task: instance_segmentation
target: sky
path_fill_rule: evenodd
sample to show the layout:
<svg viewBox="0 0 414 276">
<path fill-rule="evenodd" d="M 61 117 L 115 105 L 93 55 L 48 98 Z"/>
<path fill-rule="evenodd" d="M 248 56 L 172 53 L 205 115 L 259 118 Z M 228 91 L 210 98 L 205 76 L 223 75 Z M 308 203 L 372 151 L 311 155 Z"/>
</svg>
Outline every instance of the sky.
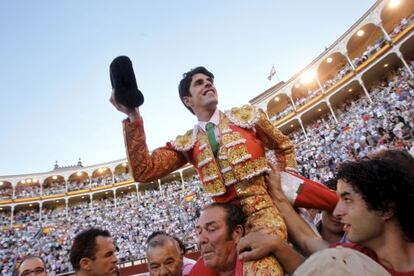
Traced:
<svg viewBox="0 0 414 276">
<path fill-rule="evenodd" d="M 109 76 L 109 64 L 118 55 L 128 55 L 132 60 L 138 84 L 145 97 L 145 102 L 140 111 L 144 119 L 148 147 L 152 149 L 163 145 L 194 126 L 196 119 L 182 104 L 178 96 L 178 85 L 183 73 L 201 64 L 214 73 L 219 97 L 219 108 L 223 110 L 242 105 L 277 83 L 277 79 L 267 80 L 270 70 L 273 64 L 280 79 L 286 81 L 308 64 L 334 42 L 374 4 L 376 0 L 287 0 L 211 0 L 207 1 L 189 0 L 161 1 L 126 0 L 122 1 L 92 0 L 0 1 L 0 176 L 51 171 L 56 160 L 60 166 L 75 165 L 80 157 L 85 167 L 126 157 L 121 122 L 125 117 L 109 103 L 111 88 Z"/>
</svg>

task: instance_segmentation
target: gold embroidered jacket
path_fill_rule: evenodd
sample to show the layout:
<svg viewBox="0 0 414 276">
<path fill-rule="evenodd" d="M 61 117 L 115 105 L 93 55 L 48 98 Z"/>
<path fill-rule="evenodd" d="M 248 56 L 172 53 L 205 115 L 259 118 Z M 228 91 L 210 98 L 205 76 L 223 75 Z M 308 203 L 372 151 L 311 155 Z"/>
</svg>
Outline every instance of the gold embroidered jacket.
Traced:
<svg viewBox="0 0 414 276">
<path fill-rule="evenodd" d="M 296 166 L 294 155 L 294 146 L 289 139 L 270 123 L 263 111 L 257 109 L 250 105 L 246 105 L 240 108 L 234 108 L 224 113 L 220 113 L 219 131 L 221 136 L 217 158 L 214 157 L 205 132 L 197 125 L 191 130 L 177 138 L 163 147 L 157 149 L 150 153 L 146 144 L 142 119 L 132 123 L 124 120 L 124 136 L 128 156 L 134 179 L 140 182 L 149 182 L 162 177 L 190 162 L 197 169 L 205 191 L 217 201 L 222 202 L 228 202 L 237 197 L 232 185 L 237 182 L 251 179 L 269 169 L 265 156 L 264 147 L 274 150 L 280 170 L 294 170 Z"/>
</svg>

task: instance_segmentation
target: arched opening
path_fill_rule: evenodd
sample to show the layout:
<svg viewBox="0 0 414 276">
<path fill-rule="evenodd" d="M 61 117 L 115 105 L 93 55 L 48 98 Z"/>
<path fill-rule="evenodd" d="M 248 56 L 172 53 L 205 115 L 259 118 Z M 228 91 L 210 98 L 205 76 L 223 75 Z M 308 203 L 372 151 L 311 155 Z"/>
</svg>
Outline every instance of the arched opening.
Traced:
<svg viewBox="0 0 414 276">
<path fill-rule="evenodd" d="M 289 98 L 289 96 L 283 93 L 280 93 L 271 100 L 268 103 L 267 108 L 267 112 L 271 122 L 275 122 L 293 112 L 294 112 L 294 109 Z"/>
<path fill-rule="evenodd" d="M 66 185 L 63 176 L 55 175 L 54 176 L 50 176 L 45 179 L 42 185 L 43 185 L 42 190 L 42 195 L 61 194 L 65 193 L 66 191 Z"/>
<path fill-rule="evenodd" d="M 326 91 L 331 87 L 338 82 L 350 72 L 352 71 L 352 68 L 345 56 L 339 52 L 335 52 L 325 59 L 319 66 L 317 71 L 321 84 Z"/>
<path fill-rule="evenodd" d="M 40 184 L 38 179 L 34 179 L 30 178 L 31 179 L 26 179 L 22 180 L 17 183 L 15 192 L 16 198 L 27 198 L 36 197 L 40 196 Z"/>
<path fill-rule="evenodd" d="M 83 190 L 86 190 L 90 188 L 90 179 L 87 173 L 83 171 L 78 171 L 78 172 L 71 174 L 68 179 L 68 192 Z"/>
<path fill-rule="evenodd" d="M 115 167 L 114 174 L 114 182 L 117 183 L 127 181 L 132 179 L 130 173 L 130 169 L 127 162 L 123 162 Z"/>
<path fill-rule="evenodd" d="M 13 195 L 13 188 L 11 183 L 6 181 L 0 181 L 0 200 L 11 200 Z"/>
<path fill-rule="evenodd" d="M 92 181 L 91 186 L 92 188 L 102 186 L 113 184 L 112 179 L 112 173 L 109 167 L 103 167 L 94 171 L 92 175 Z"/>
<path fill-rule="evenodd" d="M 349 58 L 351 59 L 355 67 L 357 67 L 362 64 L 366 61 L 383 47 L 386 45 L 386 40 L 382 31 L 379 27 L 371 23 L 370 23 L 363 26 L 357 31 L 352 35 L 347 44 L 347 50 Z"/>
<path fill-rule="evenodd" d="M 413 15 L 414 11 L 414 1 L 410 0 L 403 0 L 397 1 L 393 0 L 391 1 L 389 0 L 382 10 L 380 15 L 383 27 L 392 39 L 399 34 L 405 29 L 412 24 L 414 17 Z"/>
</svg>

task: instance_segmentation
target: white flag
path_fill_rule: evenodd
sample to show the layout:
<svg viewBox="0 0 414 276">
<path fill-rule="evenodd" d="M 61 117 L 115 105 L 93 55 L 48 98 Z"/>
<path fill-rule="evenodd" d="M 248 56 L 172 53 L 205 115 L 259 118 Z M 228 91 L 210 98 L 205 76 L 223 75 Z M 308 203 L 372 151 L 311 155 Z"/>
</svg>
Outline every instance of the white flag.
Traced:
<svg viewBox="0 0 414 276">
<path fill-rule="evenodd" d="M 268 80 L 271 81 L 271 79 L 272 79 L 275 74 L 276 76 L 276 71 L 274 66 L 272 66 L 270 73 L 268 77 Z"/>
</svg>

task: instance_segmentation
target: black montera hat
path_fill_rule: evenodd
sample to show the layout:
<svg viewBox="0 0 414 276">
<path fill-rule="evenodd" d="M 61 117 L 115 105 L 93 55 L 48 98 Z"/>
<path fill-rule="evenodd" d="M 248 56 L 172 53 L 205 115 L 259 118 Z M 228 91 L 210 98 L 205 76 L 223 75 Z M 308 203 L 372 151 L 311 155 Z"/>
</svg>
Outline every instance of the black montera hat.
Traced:
<svg viewBox="0 0 414 276">
<path fill-rule="evenodd" d="M 138 88 L 131 60 L 126 56 L 119 56 L 112 61 L 110 65 L 110 76 L 112 88 L 114 89 L 116 101 L 125 106 L 129 108 L 134 108 L 139 106 L 143 104 L 144 100 L 144 96 Z"/>
</svg>

